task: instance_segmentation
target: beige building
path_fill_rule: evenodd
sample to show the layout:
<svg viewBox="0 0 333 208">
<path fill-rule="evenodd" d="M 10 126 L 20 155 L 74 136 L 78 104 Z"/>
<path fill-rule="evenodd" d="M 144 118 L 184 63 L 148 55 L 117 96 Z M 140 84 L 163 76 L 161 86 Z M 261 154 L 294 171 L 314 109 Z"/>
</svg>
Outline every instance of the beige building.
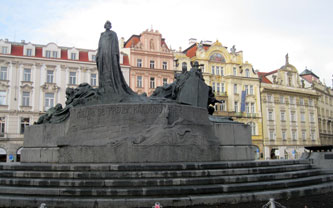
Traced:
<svg viewBox="0 0 333 208">
<path fill-rule="evenodd" d="M 304 151 L 304 147 L 307 146 L 320 145 L 320 141 L 318 127 L 317 109 L 318 103 L 318 96 L 315 90 L 305 88 L 302 84 L 297 69 L 289 63 L 287 54 L 286 59 L 286 64 L 279 69 L 268 73 L 259 73 L 261 84 L 261 96 L 263 123 L 264 155 L 265 159 L 273 158 L 295 159 L 299 158 Z"/>
<path fill-rule="evenodd" d="M 64 107 L 65 99 L 65 92 L 67 87 L 75 88 L 81 83 L 86 82 L 96 87 L 98 84 L 98 75 L 95 60 L 96 50 L 91 50 L 57 46 L 54 42 L 46 45 L 41 45 L 23 42 L 19 43 L 6 40 L 0 40 L 0 133 L 0 162 L 11 161 L 19 161 L 20 151 L 23 144 L 23 135 L 25 127 L 32 124 L 37 120 L 42 113 L 57 103 L 61 103 Z M 128 55 L 121 53 L 121 65 L 125 79 L 129 82 L 129 72 Z"/>
<path fill-rule="evenodd" d="M 214 115 L 221 116 L 227 116 L 231 117 L 236 121 L 242 122 L 250 125 L 252 130 L 252 143 L 258 147 L 258 158 L 263 155 L 262 128 L 262 121 L 260 101 L 260 94 L 259 79 L 257 74 L 253 69 L 252 65 L 245 61 L 243 61 L 243 51 L 236 51 L 235 47 L 231 47 L 230 51 L 218 41 L 214 42 L 208 41 L 202 41 L 199 43 L 194 39 L 190 39 L 190 45 L 186 50 L 175 52 L 174 54 L 176 61 L 176 68 L 179 72 L 185 65 L 189 71 L 191 61 L 198 61 L 201 66 L 204 78 L 207 85 L 211 86 L 217 99 L 225 101 L 224 103 L 215 105 L 215 111 Z"/>
<path fill-rule="evenodd" d="M 149 97 L 153 92 L 157 86 L 162 86 L 163 84 L 172 83 L 174 79 L 173 62 L 173 54 L 169 49 L 165 41 L 161 34 L 156 29 L 155 31 L 151 29 L 143 32 L 139 35 L 132 35 L 123 45 L 123 50 L 129 51 L 129 63 L 131 67 L 130 74 L 130 79 L 129 84 L 132 89 L 139 94 L 146 93 Z"/>
<path fill-rule="evenodd" d="M 311 71 L 306 68 L 300 75 L 302 79 L 301 81 L 305 88 L 312 89 L 316 91 L 318 95 L 320 95 L 317 107 L 318 116 L 319 134 L 321 145 L 333 145 L 333 89 L 327 86 L 320 81 L 318 76 Z"/>
</svg>

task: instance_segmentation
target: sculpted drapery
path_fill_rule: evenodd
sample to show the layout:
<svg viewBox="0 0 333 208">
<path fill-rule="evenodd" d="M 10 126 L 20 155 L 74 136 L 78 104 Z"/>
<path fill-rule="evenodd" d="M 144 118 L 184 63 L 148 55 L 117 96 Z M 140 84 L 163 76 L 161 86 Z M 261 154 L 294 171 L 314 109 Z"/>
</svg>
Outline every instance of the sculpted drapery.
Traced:
<svg viewBox="0 0 333 208">
<path fill-rule="evenodd" d="M 113 97 L 116 96 L 120 96 L 133 95 L 134 93 L 129 87 L 126 82 L 121 71 L 119 60 L 119 50 L 118 39 L 117 35 L 114 31 L 110 30 L 111 28 L 111 22 L 107 21 L 104 26 L 106 30 L 101 35 L 99 41 L 98 48 L 96 56 L 96 62 L 98 70 L 99 76 L 99 88 L 101 93 L 108 94 Z"/>
</svg>

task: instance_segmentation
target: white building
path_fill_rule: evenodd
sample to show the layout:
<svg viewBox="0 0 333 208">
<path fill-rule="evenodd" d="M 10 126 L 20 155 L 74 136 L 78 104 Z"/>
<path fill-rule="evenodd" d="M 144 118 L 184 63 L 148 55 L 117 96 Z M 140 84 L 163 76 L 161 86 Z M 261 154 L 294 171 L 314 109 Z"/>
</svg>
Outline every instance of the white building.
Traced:
<svg viewBox="0 0 333 208">
<path fill-rule="evenodd" d="M 65 94 L 66 88 L 70 87 L 75 88 L 81 83 L 86 82 L 93 86 L 97 87 L 98 83 L 98 74 L 95 62 L 96 50 L 82 49 L 66 47 L 61 47 L 54 43 L 50 43 L 46 45 L 41 45 L 23 42 L 19 43 L 6 40 L 0 40 L 0 162 L 20 161 L 20 151 L 23 144 L 24 129 L 28 125 L 32 124 L 48 109 L 57 103 L 61 103 L 65 107 Z M 130 66 L 129 68 L 128 57 L 123 51 L 120 56 L 121 67 L 126 81 L 128 84 Z"/>
</svg>

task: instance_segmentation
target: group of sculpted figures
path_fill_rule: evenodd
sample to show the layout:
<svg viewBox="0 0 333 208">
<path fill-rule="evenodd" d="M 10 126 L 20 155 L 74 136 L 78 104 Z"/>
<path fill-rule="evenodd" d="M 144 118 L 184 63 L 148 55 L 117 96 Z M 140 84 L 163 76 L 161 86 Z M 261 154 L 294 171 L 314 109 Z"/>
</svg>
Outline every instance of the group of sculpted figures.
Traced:
<svg viewBox="0 0 333 208">
<path fill-rule="evenodd" d="M 113 103 L 153 103 L 172 102 L 206 108 L 211 115 L 214 111 L 213 106 L 209 106 L 221 101 L 216 100 L 211 88 L 205 84 L 200 67 L 198 62 L 194 62 L 189 72 L 185 66 L 182 70 L 182 73 L 177 73 L 173 83 L 156 88 L 151 97 L 147 97 L 145 94 L 139 95 L 133 91 L 127 84 L 122 74 L 119 59 L 119 52 L 118 39 L 117 35 L 114 31 L 110 30 L 112 26 L 110 21 L 107 21 L 104 26 L 106 32 L 102 32 L 99 41 L 96 57 L 96 61 L 99 77 L 99 87 L 95 89 L 86 83 L 82 83 L 76 89 L 70 88 L 66 88 L 66 106 L 63 108 L 61 104 L 57 104 L 56 106 L 51 108 L 39 118 L 36 124 L 49 123 L 59 123 L 65 121 L 70 115 L 70 109 L 77 106 Z"/>
</svg>

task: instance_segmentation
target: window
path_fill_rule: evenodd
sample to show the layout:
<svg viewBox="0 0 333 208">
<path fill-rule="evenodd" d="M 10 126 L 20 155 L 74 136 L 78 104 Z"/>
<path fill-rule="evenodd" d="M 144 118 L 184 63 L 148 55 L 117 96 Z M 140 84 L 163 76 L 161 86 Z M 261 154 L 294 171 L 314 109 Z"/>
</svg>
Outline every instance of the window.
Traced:
<svg viewBox="0 0 333 208">
<path fill-rule="evenodd" d="M 71 53 L 71 58 L 72 60 L 76 60 L 76 53 Z"/>
<path fill-rule="evenodd" d="M 311 134 L 310 137 L 311 135 L 311 140 L 314 141 L 315 139 L 315 131 L 313 130 L 311 130 Z"/>
<path fill-rule="evenodd" d="M 282 132 L 282 140 L 284 141 L 288 140 L 286 138 L 286 130 L 282 130 L 281 134 Z"/>
<path fill-rule="evenodd" d="M 251 103 L 251 112 L 254 113 L 255 113 L 255 103 Z"/>
<path fill-rule="evenodd" d="M 153 69 L 155 68 L 155 61 L 154 60 L 150 60 L 150 68 Z"/>
<path fill-rule="evenodd" d="M 220 105 L 220 111 L 226 111 L 226 107 L 225 102 L 222 102 Z"/>
<path fill-rule="evenodd" d="M 268 120 L 270 121 L 274 120 L 273 117 L 273 111 L 269 111 L 268 114 Z"/>
<path fill-rule="evenodd" d="M 253 85 L 250 85 L 250 90 L 249 94 L 252 95 L 254 94 Z"/>
<path fill-rule="evenodd" d="M 215 66 L 212 66 L 212 73 L 214 76 L 215 72 Z"/>
<path fill-rule="evenodd" d="M 212 82 L 212 91 L 215 92 L 215 82 Z"/>
<path fill-rule="evenodd" d="M 47 58 L 50 58 L 51 56 L 51 51 L 47 50 L 45 54 L 46 59 Z"/>
<path fill-rule="evenodd" d="M 269 138 L 270 140 L 274 140 L 275 139 L 274 135 L 275 137 L 274 133 L 274 129 L 270 129 L 269 132 Z"/>
<path fill-rule="evenodd" d="M 201 71 L 204 72 L 205 70 L 205 66 L 203 64 L 201 67 Z"/>
<path fill-rule="evenodd" d="M 300 98 L 300 105 L 304 105 L 304 98 Z"/>
<path fill-rule="evenodd" d="M 251 128 L 251 133 L 252 135 L 256 135 L 256 124 L 254 122 L 250 122 L 249 124 Z"/>
<path fill-rule="evenodd" d="M 27 49 L 26 52 L 27 57 L 28 56 L 32 56 L 32 49 Z"/>
<path fill-rule="evenodd" d="M 224 76 L 224 70 L 222 66 L 221 69 L 221 76 Z"/>
<path fill-rule="evenodd" d="M 291 120 L 292 122 L 296 122 L 296 116 L 294 111 L 291 111 Z"/>
<path fill-rule="evenodd" d="M 237 71 L 236 67 L 233 67 L 233 75 L 236 76 L 237 76 Z"/>
<path fill-rule="evenodd" d="M 96 55 L 92 55 L 92 61 L 96 61 Z"/>
<path fill-rule="evenodd" d="M 285 112 L 282 111 L 280 114 L 281 119 L 280 117 L 281 121 L 285 121 L 286 120 L 285 117 Z"/>
<path fill-rule="evenodd" d="M 137 76 L 137 86 L 138 88 L 142 88 L 142 76 Z"/>
<path fill-rule="evenodd" d="M 0 137 L 4 137 L 5 131 L 5 117 L 0 117 Z"/>
<path fill-rule="evenodd" d="M 53 83 L 53 75 L 54 77 L 53 73 L 55 73 L 51 70 L 47 70 L 47 83 Z"/>
<path fill-rule="evenodd" d="M 162 67 L 164 70 L 167 70 L 167 62 L 163 62 Z"/>
<path fill-rule="evenodd" d="M 248 101 L 247 103 L 246 101 L 245 106 L 246 113 L 250 113 L 250 109 Z"/>
<path fill-rule="evenodd" d="M 305 122 L 305 113 L 303 112 L 301 112 L 301 122 Z"/>
<path fill-rule="evenodd" d="M 76 83 L 76 72 L 70 72 L 69 80 L 69 84 L 75 85 Z"/>
<path fill-rule="evenodd" d="M 57 51 L 53 51 L 52 53 L 52 57 L 55 58 L 59 57 L 57 55 Z"/>
<path fill-rule="evenodd" d="M 46 111 L 52 107 L 54 107 L 54 93 L 45 93 L 45 106 L 44 104 L 45 108 L 45 112 Z"/>
<path fill-rule="evenodd" d="M 314 114 L 312 113 L 310 113 L 310 122 L 313 123 L 314 121 Z"/>
<path fill-rule="evenodd" d="M 248 95 L 249 94 L 248 85 L 246 85 L 244 86 L 246 95 Z"/>
<path fill-rule="evenodd" d="M 20 134 L 24 134 L 25 129 L 28 125 L 29 127 L 30 119 L 31 118 L 21 118 Z"/>
<path fill-rule="evenodd" d="M 224 83 L 221 83 L 221 92 L 224 93 L 225 92 L 225 88 Z"/>
<path fill-rule="evenodd" d="M 22 106 L 29 106 L 30 104 L 29 105 L 30 101 L 30 92 L 23 92 L 22 95 Z"/>
<path fill-rule="evenodd" d="M 283 104 L 284 102 L 284 96 L 280 96 L 280 103 Z"/>
<path fill-rule="evenodd" d="M 217 93 L 220 93 L 220 83 L 216 83 L 217 91 Z"/>
<path fill-rule="evenodd" d="M 250 77 L 250 74 L 249 69 L 246 69 L 245 72 L 245 77 Z"/>
<path fill-rule="evenodd" d="M 167 78 L 163 78 L 163 85 L 167 85 Z"/>
<path fill-rule="evenodd" d="M 155 88 L 155 78 L 154 77 L 150 77 L 150 88 Z"/>
<path fill-rule="evenodd" d="M 268 102 L 272 102 L 272 95 L 268 94 L 267 97 Z"/>
<path fill-rule="evenodd" d="M 295 98 L 292 96 L 290 96 L 290 104 L 293 104 L 291 105 L 295 104 Z"/>
<path fill-rule="evenodd" d="M 237 112 L 238 112 L 238 102 L 234 102 L 234 111 Z"/>
<path fill-rule="evenodd" d="M 216 66 L 216 75 L 219 75 L 220 73 L 220 67 L 218 66 Z"/>
<path fill-rule="evenodd" d="M 237 84 L 234 84 L 234 94 L 237 94 Z"/>
<path fill-rule="evenodd" d="M 182 64 L 182 69 L 186 69 L 187 71 L 187 64 L 188 63 L 184 62 Z"/>
<path fill-rule="evenodd" d="M 7 80 L 7 67 L 1 67 L 0 74 L 0 80 Z"/>
<path fill-rule="evenodd" d="M 296 130 L 292 130 L 292 140 L 295 140 L 293 141 L 297 140 L 297 131 Z"/>
<path fill-rule="evenodd" d="M 306 140 L 306 131 L 304 130 L 302 130 L 302 140 Z"/>
<path fill-rule="evenodd" d="M 0 91 L 0 105 L 6 105 L 6 98 L 7 92 L 5 91 Z"/>
<path fill-rule="evenodd" d="M 29 81 L 30 83 L 31 79 L 31 69 L 24 68 L 26 69 L 24 69 L 24 73 L 23 80 L 25 81 Z"/>
<path fill-rule="evenodd" d="M 96 86 L 97 85 L 96 81 L 97 83 L 96 79 L 97 81 L 97 76 L 95 73 L 91 74 L 91 80 L 90 78 L 91 86 Z"/>
<path fill-rule="evenodd" d="M 3 46 L 2 49 L 2 54 L 7 54 L 8 52 L 8 47 Z"/>
<path fill-rule="evenodd" d="M 141 68 L 142 66 L 142 59 L 137 59 L 137 67 Z"/>
</svg>

